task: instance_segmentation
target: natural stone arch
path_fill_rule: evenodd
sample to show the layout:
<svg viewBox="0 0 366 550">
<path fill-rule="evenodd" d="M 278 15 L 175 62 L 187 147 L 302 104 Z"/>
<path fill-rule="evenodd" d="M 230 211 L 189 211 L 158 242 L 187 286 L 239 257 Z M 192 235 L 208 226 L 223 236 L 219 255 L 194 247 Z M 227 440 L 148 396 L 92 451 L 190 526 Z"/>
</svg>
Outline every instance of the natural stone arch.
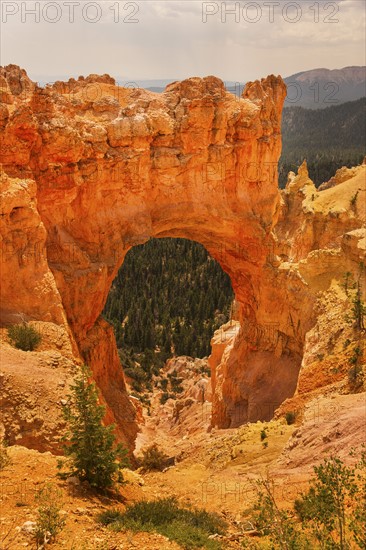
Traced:
<svg viewBox="0 0 366 550">
<path fill-rule="evenodd" d="M 135 431 L 133 410 L 127 399 L 112 332 L 100 316 L 112 282 L 128 250 L 152 237 L 183 237 L 202 243 L 230 276 L 239 307 L 239 319 L 247 329 L 239 336 L 216 381 L 214 424 L 224 427 L 270 415 L 259 411 L 261 404 L 269 400 L 275 405 L 294 391 L 302 343 L 288 324 L 289 303 L 278 306 L 278 296 L 284 290 L 278 287 L 272 230 L 277 219 L 280 199 L 277 182 L 277 164 L 281 149 L 280 121 L 286 86 L 280 77 L 271 76 L 247 85 L 240 99 L 225 91 L 222 81 L 214 77 L 194 78 L 172 84 L 160 95 L 148 91 L 119 88 L 109 76 L 91 77 L 38 89 L 18 67 L 9 66 L 1 71 L 9 98 L 3 118 L 5 148 L 1 159 L 6 177 L 25 177 L 36 182 L 36 209 L 46 233 L 45 270 L 51 270 L 57 290 L 48 293 L 35 309 L 29 305 L 29 315 L 41 318 L 55 309 L 56 293 L 60 314 L 51 313 L 52 320 L 66 319 L 80 355 L 91 364 L 95 378 L 109 407 L 111 419 L 116 417 L 122 431 L 131 439 Z M 282 338 L 268 342 L 263 335 L 263 325 L 269 318 L 276 324 L 278 334 L 286 335 L 287 355 L 283 355 Z M 237 423 L 230 411 L 243 405 L 246 412 Z M 293 365 L 289 384 L 282 380 L 292 361 Z M 258 349 L 249 348 L 255 330 Z M 266 389 L 257 386 L 262 375 Z M 265 366 L 272 360 L 271 373 Z M 297 327 L 298 319 L 295 313 L 293 321 Z"/>
</svg>

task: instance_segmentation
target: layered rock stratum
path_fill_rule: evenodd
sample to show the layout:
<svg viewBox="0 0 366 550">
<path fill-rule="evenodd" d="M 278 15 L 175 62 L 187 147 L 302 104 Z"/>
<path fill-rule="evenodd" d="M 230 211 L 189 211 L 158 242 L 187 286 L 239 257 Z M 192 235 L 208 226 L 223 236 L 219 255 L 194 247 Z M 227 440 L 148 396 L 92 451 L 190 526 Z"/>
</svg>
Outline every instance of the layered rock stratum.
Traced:
<svg viewBox="0 0 366 550">
<path fill-rule="evenodd" d="M 330 370 L 319 364 L 319 356 L 331 353 L 342 340 L 343 372 L 348 359 L 343 342 L 355 339 L 354 330 L 345 320 L 334 320 L 334 312 L 352 308 L 351 299 L 339 286 L 346 271 L 353 280 L 360 280 L 360 263 L 365 262 L 365 166 L 357 167 L 333 187 L 318 191 L 309 178 L 305 162 L 296 175 L 291 173 L 285 191 L 278 190 L 277 165 L 281 150 L 281 114 L 286 91 L 282 78 L 273 76 L 247 84 L 241 99 L 229 93 L 217 77 L 195 78 L 170 84 L 161 95 L 141 89 L 120 88 L 109 75 L 82 77 L 40 88 L 18 67 L 10 64 L 0 70 L 1 181 L 2 191 L 0 230 L 2 260 L 1 321 L 4 326 L 22 320 L 52 324 L 60 329 L 74 360 L 88 362 L 108 411 L 108 421 L 116 421 L 119 436 L 132 446 L 137 432 L 137 409 L 128 397 L 112 328 L 100 317 L 111 285 L 129 249 L 154 237 L 183 237 L 202 243 L 230 276 L 238 305 L 237 323 L 215 335 L 210 363 L 212 371 L 212 425 L 223 428 L 236 427 L 248 421 L 269 420 L 284 401 L 326 386 Z"/>
</svg>

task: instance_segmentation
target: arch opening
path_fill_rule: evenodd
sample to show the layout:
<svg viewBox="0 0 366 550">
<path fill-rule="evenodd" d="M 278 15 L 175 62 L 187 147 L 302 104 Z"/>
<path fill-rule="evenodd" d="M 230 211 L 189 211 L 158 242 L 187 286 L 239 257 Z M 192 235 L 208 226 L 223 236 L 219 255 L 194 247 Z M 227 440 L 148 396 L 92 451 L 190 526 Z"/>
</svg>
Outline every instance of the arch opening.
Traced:
<svg viewBox="0 0 366 550">
<path fill-rule="evenodd" d="M 162 238 L 149 240 L 146 244 L 133 247 L 127 254 L 109 292 L 106 304 L 103 311 L 103 317 L 113 325 L 118 352 L 125 374 L 129 379 L 133 395 L 144 401 L 148 400 L 147 394 L 159 383 L 158 376 L 168 360 L 178 356 L 203 359 L 201 366 L 207 375 L 209 371 L 207 359 L 211 352 L 211 339 L 217 329 L 232 319 L 234 295 L 229 277 L 208 253 L 202 245 L 185 239 Z"/>
<path fill-rule="evenodd" d="M 229 346 L 221 345 L 221 352 L 211 357 L 212 407 L 211 426 L 222 428 L 233 428 L 250 421 L 271 419 L 277 407 L 295 392 L 302 357 L 303 336 L 297 320 L 297 333 L 292 329 L 297 317 L 291 315 L 292 304 L 284 304 L 284 311 L 278 308 L 277 298 L 283 299 L 284 289 L 278 283 L 278 274 L 273 270 L 276 261 L 275 246 L 272 233 L 255 237 L 251 228 L 237 236 L 238 229 L 228 237 L 220 231 L 221 223 L 217 229 L 198 223 L 200 235 L 195 226 L 169 228 L 166 219 L 164 230 L 150 226 L 150 236 L 160 241 L 165 238 L 184 239 L 201 244 L 227 274 L 231 282 L 237 305 L 236 316 L 240 329 L 235 333 Z M 125 380 L 122 374 L 113 328 L 102 319 L 101 315 L 116 276 L 130 250 L 149 240 L 148 235 L 140 229 L 136 234 L 130 233 L 122 240 L 123 250 L 116 262 L 116 248 L 108 248 L 113 260 L 112 267 L 98 272 L 98 285 L 104 292 L 97 295 L 99 307 L 93 309 L 89 327 L 85 327 L 85 335 L 79 335 L 80 350 L 87 362 L 92 365 L 94 376 L 113 415 L 111 419 L 116 420 L 122 434 L 126 435 L 126 428 L 131 427 L 134 439 L 137 433 L 136 412 L 127 396 Z M 218 337 L 224 345 L 229 335 L 224 332 Z M 105 361 L 109 362 L 107 370 Z"/>
</svg>

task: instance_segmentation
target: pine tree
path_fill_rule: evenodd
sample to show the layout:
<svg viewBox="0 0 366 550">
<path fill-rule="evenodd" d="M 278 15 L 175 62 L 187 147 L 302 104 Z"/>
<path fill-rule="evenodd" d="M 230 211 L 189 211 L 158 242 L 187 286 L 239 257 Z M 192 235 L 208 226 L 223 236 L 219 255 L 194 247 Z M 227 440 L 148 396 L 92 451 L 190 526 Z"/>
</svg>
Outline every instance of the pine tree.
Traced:
<svg viewBox="0 0 366 550">
<path fill-rule="evenodd" d="M 360 282 L 358 281 L 357 287 L 356 294 L 353 300 L 353 306 L 352 310 L 357 330 L 365 330 L 364 322 L 364 318 L 366 311 L 366 309 L 362 300 L 361 295 Z"/>
<path fill-rule="evenodd" d="M 342 550 L 349 550 L 348 523 L 346 516 L 348 511 L 347 504 L 352 496 L 358 495 L 358 488 L 355 482 L 355 468 L 346 466 L 338 457 L 331 456 L 323 461 L 319 466 L 314 467 L 316 477 L 312 480 L 308 493 L 295 501 L 295 509 L 303 523 L 313 531 L 323 548 L 336 548 Z"/>
<path fill-rule="evenodd" d="M 64 446 L 64 454 L 70 458 L 70 468 L 68 472 L 62 473 L 62 477 L 76 476 L 82 481 L 87 480 L 90 485 L 98 490 L 103 490 L 114 487 L 115 483 L 124 481 L 120 469 L 128 465 L 127 452 L 121 445 L 115 443 L 114 425 L 105 426 L 101 423 L 105 414 L 105 407 L 98 403 L 98 394 L 94 383 L 89 382 L 90 372 L 87 366 L 83 366 L 74 383 L 71 387 L 71 393 L 68 403 L 63 409 L 63 415 L 68 425 L 68 433 L 63 437 L 63 441 L 68 442 Z M 58 466 L 61 470 L 67 463 L 60 461 Z"/>
</svg>

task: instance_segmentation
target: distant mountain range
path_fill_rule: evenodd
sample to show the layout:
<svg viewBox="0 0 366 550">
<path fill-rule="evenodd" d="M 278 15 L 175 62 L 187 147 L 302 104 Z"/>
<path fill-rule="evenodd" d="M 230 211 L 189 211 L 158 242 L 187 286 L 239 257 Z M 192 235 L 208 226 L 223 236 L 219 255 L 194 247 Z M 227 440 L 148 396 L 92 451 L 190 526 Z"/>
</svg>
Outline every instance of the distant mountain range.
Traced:
<svg viewBox="0 0 366 550">
<path fill-rule="evenodd" d="M 340 69 L 331 70 L 323 68 L 300 72 L 285 78 L 284 80 L 288 87 L 288 97 L 285 104 L 287 106 L 298 106 L 313 109 L 317 109 L 340 104 L 366 96 L 366 66 L 351 66 Z M 163 92 L 165 88 L 172 80 L 142 80 L 135 83 L 139 86 L 158 93 Z M 241 95 L 245 82 L 225 81 L 225 85 L 227 90 L 237 95 Z"/>
<path fill-rule="evenodd" d="M 298 106 L 314 109 L 323 108 L 359 99 L 366 96 L 366 67 L 356 66 L 352 66 L 334 70 L 324 69 L 315 69 L 298 73 L 284 79 L 288 87 L 288 95 L 285 106 Z"/>
<path fill-rule="evenodd" d="M 317 109 L 356 100 L 366 95 L 366 66 L 350 66 L 340 69 L 331 70 L 324 68 L 315 69 L 294 74 L 284 79 L 288 87 L 288 97 L 285 106 L 296 106 Z M 120 86 L 129 87 L 138 87 L 159 93 L 163 92 L 167 85 L 174 81 L 174 79 L 132 79 L 116 77 L 117 82 Z M 224 81 L 226 89 L 235 95 L 240 96 L 245 85 L 244 81 Z M 44 76 L 38 76 L 39 85 L 44 85 L 48 82 L 58 80 L 69 80 L 67 76 L 58 76 L 51 79 Z"/>
</svg>

